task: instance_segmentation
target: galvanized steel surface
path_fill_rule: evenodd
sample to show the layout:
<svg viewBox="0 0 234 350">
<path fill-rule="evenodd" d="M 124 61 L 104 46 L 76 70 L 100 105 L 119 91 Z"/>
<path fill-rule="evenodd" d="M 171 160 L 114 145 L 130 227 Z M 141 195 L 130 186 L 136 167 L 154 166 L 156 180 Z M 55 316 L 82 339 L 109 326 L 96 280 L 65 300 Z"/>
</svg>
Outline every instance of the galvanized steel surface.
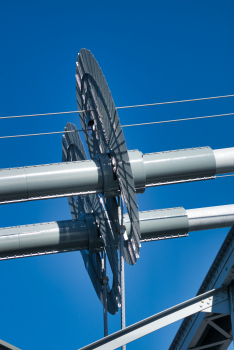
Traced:
<svg viewBox="0 0 234 350">
<path fill-rule="evenodd" d="M 27 167 L 22 168 L 4 169 L 0 171 L 0 201 L 18 199 L 38 198 L 45 196 L 50 196 L 78 192 L 83 193 L 85 188 L 89 191 L 93 191 L 97 192 L 103 190 L 103 181 L 100 169 L 94 162 L 86 161 L 82 162 L 74 162 L 63 164 L 61 163 Z"/>
<path fill-rule="evenodd" d="M 24 256 L 30 256 L 39 255 L 43 253 L 49 254 L 64 251 L 89 249 L 91 244 L 96 251 L 103 250 L 103 241 L 99 238 L 91 243 L 88 228 L 84 220 L 84 216 L 75 215 L 80 209 L 78 208 L 73 211 L 73 216 L 76 220 L 65 221 L 13 227 L 8 227 L 0 229 L 0 259 L 12 258 L 16 258 Z M 188 232 L 232 226 L 234 222 L 234 205 L 229 205 L 225 206 L 185 210 L 184 208 L 176 208 L 139 212 L 141 235 L 141 242 L 144 242 L 188 236 Z M 130 225 L 128 215 L 124 214 L 124 223 L 128 235 L 130 231 Z M 200 221 L 200 226 L 197 225 Z"/>
<path fill-rule="evenodd" d="M 232 147 L 233 148 L 229 148 L 223 149 L 213 150 L 216 162 L 216 174 L 222 174 L 232 172 L 234 172 L 234 148 Z"/>
<path fill-rule="evenodd" d="M 156 183 L 191 179 L 199 177 L 208 177 L 216 175 L 216 165 L 214 153 L 210 147 L 203 147 L 201 148 L 195 148 L 191 149 L 177 150 L 165 152 L 156 153 L 144 154 L 143 159 L 146 175 L 146 185 L 152 185 Z"/>
<path fill-rule="evenodd" d="M 100 155 L 97 159 L 91 160 L 77 161 L 62 163 L 33 166 L 29 166 L 21 168 L 0 169 L 0 204 L 4 204 L 25 201 L 64 197 L 67 196 L 97 193 L 103 193 L 107 197 L 119 195 L 118 189 L 118 183 L 113 176 L 113 170 L 110 158 L 106 155 Z M 190 150 L 183 150 L 146 154 L 142 155 L 138 150 L 130 151 L 128 153 L 134 177 L 134 184 L 137 193 L 142 193 L 148 187 L 194 181 L 215 178 L 215 174 L 221 174 L 230 172 L 234 172 L 234 148 L 222 149 L 210 151 L 209 147 L 204 148 L 197 148 Z M 107 159 L 104 170 L 102 157 Z M 69 133 L 71 139 L 74 139 L 76 133 Z"/>
<path fill-rule="evenodd" d="M 234 205 L 226 205 L 222 206 L 219 206 L 204 208 L 186 210 L 188 218 L 189 226 L 189 231 L 197 231 L 210 229 L 214 228 L 229 227 L 233 225 L 234 219 Z"/>
<path fill-rule="evenodd" d="M 189 226 L 188 219 L 185 208 L 172 208 L 170 209 L 156 210 L 143 212 L 139 212 L 140 225 L 141 233 L 141 242 L 147 241 L 171 238 L 184 237 L 188 236 L 188 230 Z M 128 216 L 126 213 L 124 216 L 124 222 L 128 235 L 130 229 L 129 225 Z"/>
<path fill-rule="evenodd" d="M 135 189 L 136 189 L 136 193 L 144 193 L 145 189 L 146 181 L 146 170 L 144 164 L 144 155 L 138 150 L 131 150 L 133 151 L 128 151 L 128 154 L 134 179 Z"/>
</svg>

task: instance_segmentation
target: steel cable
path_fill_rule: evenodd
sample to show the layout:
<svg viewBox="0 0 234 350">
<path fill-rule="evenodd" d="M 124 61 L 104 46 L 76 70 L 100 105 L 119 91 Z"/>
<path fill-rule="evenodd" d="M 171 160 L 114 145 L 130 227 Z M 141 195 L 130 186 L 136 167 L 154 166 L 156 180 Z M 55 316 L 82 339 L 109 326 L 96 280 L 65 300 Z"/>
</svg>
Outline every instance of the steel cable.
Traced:
<svg viewBox="0 0 234 350">
<path fill-rule="evenodd" d="M 232 95 L 227 95 L 211 97 L 200 98 L 183 100 L 174 101 L 164 102 L 159 102 L 150 104 L 136 105 L 128 106 L 116 107 L 116 109 L 121 109 L 134 108 L 152 106 L 163 105 L 179 103 L 191 102 L 198 101 L 207 100 L 218 99 L 223 98 L 234 97 L 234 94 L 230 94 Z M 38 114 L 24 115 L 14 116 L 10 116 L 0 117 L 0 119 L 5 119 L 22 118 L 26 117 L 45 116 L 52 115 L 71 114 L 81 112 L 85 112 L 90 111 L 92 110 L 83 110 L 79 111 L 74 111 L 58 112 L 48 113 Z"/>
<path fill-rule="evenodd" d="M 177 122 L 186 121 L 203 119 L 210 118 L 214 118 L 224 116 L 229 116 L 234 115 L 234 113 L 225 113 L 227 114 L 222 114 L 207 116 L 196 117 L 180 119 L 169 120 L 163 121 L 159 121 L 146 123 L 132 124 L 126 125 L 122 125 L 122 128 L 129 127 L 139 126 L 143 126 L 157 124 L 169 123 L 173 122 Z M 0 138 L 1 139 L 15 138 L 22 137 L 37 136 L 46 135 L 59 134 L 73 132 L 83 132 L 83 130 L 78 130 L 74 131 L 73 130 L 69 131 L 60 131 L 44 133 L 28 134 L 22 135 L 2 136 Z"/>
</svg>

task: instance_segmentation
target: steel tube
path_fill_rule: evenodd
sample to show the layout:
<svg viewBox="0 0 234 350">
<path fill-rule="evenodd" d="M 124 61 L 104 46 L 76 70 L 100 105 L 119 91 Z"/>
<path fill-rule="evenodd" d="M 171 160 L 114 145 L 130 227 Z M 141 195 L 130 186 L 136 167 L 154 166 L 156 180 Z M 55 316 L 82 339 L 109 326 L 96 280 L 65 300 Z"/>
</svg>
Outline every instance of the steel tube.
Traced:
<svg viewBox="0 0 234 350">
<path fill-rule="evenodd" d="M 222 174 L 227 173 L 234 172 L 234 148 L 225 148 L 227 149 L 223 149 L 213 150 L 216 162 L 216 174 Z"/>
<path fill-rule="evenodd" d="M 45 199 L 62 196 L 68 196 L 74 194 L 96 193 L 100 192 L 109 195 L 119 195 L 118 190 L 118 183 L 114 178 L 111 163 L 105 165 L 105 170 L 98 160 L 89 160 L 88 161 L 61 163 L 0 170 L 0 202 L 1 204 L 27 200 Z M 144 192 L 145 187 L 188 181 L 193 181 L 199 179 L 214 178 L 216 174 L 221 174 L 230 172 L 234 172 L 234 148 L 222 149 L 213 151 L 210 147 L 204 147 L 202 148 L 190 149 L 156 153 L 144 154 L 138 151 L 128 151 L 137 193 Z"/>
<path fill-rule="evenodd" d="M 141 241 L 143 242 L 155 240 L 184 237 L 188 236 L 188 232 L 191 232 L 218 228 L 231 227 L 234 222 L 234 205 L 227 205 L 221 206 L 186 210 L 183 208 L 175 208 L 142 212 L 139 213 L 141 236 Z M 128 215 L 124 214 L 124 221 L 128 236 L 130 233 L 130 224 Z"/>
<path fill-rule="evenodd" d="M 139 212 L 140 227 L 141 233 L 141 242 L 163 239 L 174 238 L 188 236 L 188 231 L 189 227 L 188 218 L 186 212 L 184 208 L 172 208 L 170 209 L 156 210 L 141 212 Z M 124 214 L 124 224 L 126 227 L 126 231 L 129 236 L 130 234 L 130 228 L 131 230 L 128 214 Z"/>
<path fill-rule="evenodd" d="M 14 258 L 60 252 L 65 251 L 89 249 L 89 236 L 87 227 L 84 221 L 80 221 L 70 220 L 72 221 L 51 222 L 47 223 L 23 226 L 9 227 L 0 229 L 0 259 Z"/>
<path fill-rule="evenodd" d="M 216 173 L 216 165 L 214 153 L 210 147 L 202 147 L 204 148 L 199 148 L 179 150 L 165 152 L 146 154 L 143 156 L 143 160 L 146 174 L 146 185 L 150 186 L 154 184 L 192 179 L 214 176 Z"/>
<path fill-rule="evenodd" d="M 33 197 L 39 198 L 45 196 L 51 196 L 55 195 L 81 192 L 85 191 L 103 191 L 103 179 L 100 167 L 95 161 L 83 161 L 81 162 L 61 163 L 26 167 L 22 168 L 4 169 L 0 171 L 0 200 L 25 199 Z"/>
<path fill-rule="evenodd" d="M 86 221 L 69 220 L 71 221 L 53 222 L 25 226 L 9 227 L 0 229 L 0 260 L 12 258 L 45 254 L 76 250 L 90 249 L 91 246 L 96 251 L 102 251 L 102 246 L 101 239 L 97 237 L 97 239 L 90 241 L 89 232 Z M 141 242 L 182 237 L 187 237 L 189 232 L 212 229 L 232 226 L 234 222 L 234 205 L 221 206 L 186 210 L 183 208 L 176 208 L 139 212 L 141 236 Z M 130 225 L 128 215 L 125 213 L 123 222 L 125 226 L 127 234 L 130 235 Z"/>
<path fill-rule="evenodd" d="M 227 227 L 231 227 L 234 222 L 234 205 L 227 205 L 223 206 L 220 206 L 204 208 L 186 210 L 188 218 L 189 226 L 189 231 L 197 231 L 210 229 L 217 228 Z"/>
</svg>

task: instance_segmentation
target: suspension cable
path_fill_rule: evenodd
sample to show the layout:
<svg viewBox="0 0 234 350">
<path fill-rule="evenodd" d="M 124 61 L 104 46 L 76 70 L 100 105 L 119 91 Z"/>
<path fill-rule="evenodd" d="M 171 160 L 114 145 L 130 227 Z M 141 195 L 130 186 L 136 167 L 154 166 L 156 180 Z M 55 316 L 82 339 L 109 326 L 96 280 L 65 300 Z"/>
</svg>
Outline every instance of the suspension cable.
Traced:
<svg viewBox="0 0 234 350">
<path fill-rule="evenodd" d="M 195 117 L 191 118 L 177 119 L 172 120 L 160 121 L 146 123 L 132 124 L 126 125 L 122 125 L 122 128 L 129 127 L 139 126 L 143 126 L 157 124 L 169 123 L 173 122 L 177 122 L 186 121 L 203 119 L 210 118 L 214 118 L 224 116 L 229 116 L 234 115 L 234 113 L 226 113 L 228 114 L 223 114 L 207 116 Z M 72 130 L 68 131 L 61 131 L 42 133 L 28 134 L 22 135 L 2 136 L 0 138 L 1 139 L 15 138 L 22 137 L 38 136 L 47 135 L 58 134 L 74 132 L 83 132 L 83 130 Z"/>
<path fill-rule="evenodd" d="M 209 97 L 193 99 L 182 100 L 165 102 L 159 102 L 150 104 L 136 105 L 128 106 L 116 107 L 117 110 L 120 109 L 134 108 L 152 106 L 163 105 L 179 103 L 192 102 L 197 101 L 208 100 L 224 98 L 234 97 L 234 94 L 230 94 L 232 95 L 225 95 L 221 96 Z M 0 119 L 5 119 L 22 118 L 29 117 L 44 116 L 55 115 L 68 114 L 72 114 L 80 112 L 80 113 L 90 111 L 92 110 L 82 110 L 80 111 L 75 111 L 55 112 L 51 113 L 35 114 L 28 115 L 10 116 L 0 117 Z"/>
</svg>

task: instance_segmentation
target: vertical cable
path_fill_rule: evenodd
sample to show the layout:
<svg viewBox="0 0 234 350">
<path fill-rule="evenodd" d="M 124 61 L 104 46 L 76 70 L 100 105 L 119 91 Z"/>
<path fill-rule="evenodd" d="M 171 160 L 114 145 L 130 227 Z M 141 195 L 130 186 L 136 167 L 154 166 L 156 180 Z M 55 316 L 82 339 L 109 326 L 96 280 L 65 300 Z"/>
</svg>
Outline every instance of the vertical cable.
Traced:
<svg viewBox="0 0 234 350">
<path fill-rule="evenodd" d="M 119 196 L 118 198 L 118 212 L 119 216 L 120 232 L 120 273 L 121 279 L 120 283 L 121 293 L 121 329 L 123 329 L 126 327 L 125 312 L 125 280 L 124 265 L 123 248 L 124 240 L 123 233 L 121 229 L 121 225 L 123 228 L 123 201 Z M 126 350 L 126 345 L 123 345 L 121 348 L 122 350 Z"/>
<path fill-rule="evenodd" d="M 105 251 L 101 253 L 102 255 L 102 279 L 103 297 L 103 305 L 104 323 L 104 336 L 105 338 L 108 334 L 108 326 L 107 309 L 107 287 L 108 279 L 106 275 L 106 253 Z"/>
</svg>

